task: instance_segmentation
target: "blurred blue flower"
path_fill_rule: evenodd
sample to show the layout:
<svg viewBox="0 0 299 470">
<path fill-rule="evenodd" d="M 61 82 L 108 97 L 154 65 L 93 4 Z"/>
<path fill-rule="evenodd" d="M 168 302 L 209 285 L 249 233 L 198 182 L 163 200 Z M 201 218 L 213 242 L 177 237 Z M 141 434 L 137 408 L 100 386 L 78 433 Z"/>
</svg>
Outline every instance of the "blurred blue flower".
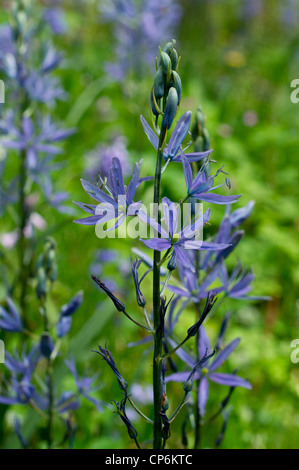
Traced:
<svg viewBox="0 0 299 470">
<path fill-rule="evenodd" d="M 66 335 L 69 331 L 71 327 L 72 321 L 72 316 L 82 303 L 83 299 L 83 291 L 79 291 L 69 302 L 69 303 L 62 306 L 60 311 L 60 315 L 56 327 L 56 332 L 58 337 L 60 338 Z"/>
<path fill-rule="evenodd" d="M 86 156 L 86 173 L 88 178 L 95 180 L 99 172 L 103 177 L 107 176 L 112 162 L 113 156 L 119 159 L 122 169 L 123 175 L 125 176 L 130 174 L 131 170 L 130 157 L 128 152 L 126 139 L 122 136 L 116 135 L 108 145 L 99 144 L 96 149 L 90 152 Z"/>
<path fill-rule="evenodd" d="M 95 388 L 92 386 L 97 378 L 97 374 L 90 378 L 85 376 L 81 378 L 78 373 L 77 370 L 74 358 L 70 358 L 72 359 L 65 361 L 65 362 L 75 379 L 76 386 L 78 390 L 79 395 L 81 395 L 96 406 L 97 410 L 101 412 L 103 408 L 101 401 L 98 400 L 91 396 L 90 394 L 95 392 L 99 390 L 99 388 Z"/>
<path fill-rule="evenodd" d="M 7 310 L 0 306 L 0 329 L 3 329 L 5 331 L 15 332 L 19 332 L 23 331 L 23 324 L 19 313 L 13 301 L 9 297 L 6 299 L 7 309 Z"/>
<path fill-rule="evenodd" d="M 65 33 L 67 29 L 67 25 L 65 17 L 64 12 L 62 8 L 56 7 L 49 7 L 44 9 L 43 14 L 43 18 L 45 22 L 49 25 L 55 35 L 61 35 Z"/>
<path fill-rule="evenodd" d="M 101 2 L 100 6 L 101 20 L 112 23 L 115 40 L 115 61 L 106 64 L 106 70 L 113 80 L 122 81 L 127 74 L 134 71 L 138 76 L 142 75 L 145 67 L 152 66 L 158 46 L 173 37 L 181 16 L 181 8 L 177 0 L 109 0 Z"/>
</svg>

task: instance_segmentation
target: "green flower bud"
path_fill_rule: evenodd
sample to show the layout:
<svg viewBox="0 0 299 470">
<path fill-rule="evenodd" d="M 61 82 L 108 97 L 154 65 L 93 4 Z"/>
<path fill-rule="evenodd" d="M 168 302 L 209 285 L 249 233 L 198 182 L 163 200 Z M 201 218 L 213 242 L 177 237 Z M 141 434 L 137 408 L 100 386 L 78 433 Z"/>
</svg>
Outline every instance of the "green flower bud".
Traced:
<svg viewBox="0 0 299 470">
<path fill-rule="evenodd" d="M 169 91 L 167 99 L 164 113 L 162 121 L 162 128 L 166 129 L 170 128 L 172 124 L 177 111 L 178 103 L 178 95 L 176 89 L 172 86 Z"/>
<path fill-rule="evenodd" d="M 47 282 L 46 275 L 45 271 L 43 267 L 40 267 L 38 270 L 37 275 L 37 279 L 36 294 L 38 299 L 43 299 L 45 296 L 47 292 L 47 288 L 46 283 Z"/>
<path fill-rule="evenodd" d="M 180 77 L 177 72 L 173 70 L 171 74 L 171 77 L 170 86 L 175 88 L 177 92 L 178 96 L 178 103 L 180 103 L 181 99 L 181 81 Z"/>
<path fill-rule="evenodd" d="M 169 65 L 170 63 L 171 65 L 171 60 L 169 56 L 166 52 L 162 51 L 160 54 L 158 61 L 158 68 L 162 70 L 163 74 L 166 76 L 168 71 Z"/>
<path fill-rule="evenodd" d="M 155 98 L 158 99 L 162 98 L 164 96 L 165 86 L 165 80 L 163 72 L 161 68 L 159 68 L 155 76 L 154 83 L 154 88 Z"/>
<path fill-rule="evenodd" d="M 203 136 L 199 135 L 196 139 L 194 143 L 194 148 L 195 152 L 203 152 L 204 150 L 204 140 Z"/>
<path fill-rule="evenodd" d="M 177 51 L 173 47 L 170 52 L 171 63 L 172 65 L 172 69 L 175 70 L 177 69 L 179 59 Z"/>
<path fill-rule="evenodd" d="M 176 43 L 176 41 L 174 38 L 173 40 L 166 43 L 162 49 L 162 51 L 166 52 L 169 56 L 170 54 L 171 49 L 175 47 Z"/>
<path fill-rule="evenodd" d="M 151 108 L 152 112 L 154 116 L 158 116 L 159 114 L 159 113 L 155 105 L 153 97 L 153 87 L 150 94 Z"/>
<path fill-rule="evenodd" d="M 210 137 L 208 132 L 206 128 L 204 128 L 203 131 L 203 141 L 204 139 L 203 151 L 209 150 L 210 148 Z"/>
</svg>

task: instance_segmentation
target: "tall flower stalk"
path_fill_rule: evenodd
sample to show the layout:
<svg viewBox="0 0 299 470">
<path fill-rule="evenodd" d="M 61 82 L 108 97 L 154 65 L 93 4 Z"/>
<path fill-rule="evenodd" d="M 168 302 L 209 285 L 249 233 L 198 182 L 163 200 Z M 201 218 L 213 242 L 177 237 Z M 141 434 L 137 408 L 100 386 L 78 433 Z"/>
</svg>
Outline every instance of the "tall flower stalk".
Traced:
<svg viewBox="0 0 299 470">
<path fill-rule="evenodd" d="M 9 188 L 9 197 L 3 200 L 4 206 L 13 203 L 17 204 L 18 216 L 18 225 L 15 229 L 16 239 L 18 245 L 19 259 L 18 274 L 11 288 L 11 295 L 17 287 L 21 310 L 24 321 L 28 323 L 27 313 L 28 295 L 28 282 L 33 270 L 34 249 L 36 244 L 32 221 L 34 217 L 39 218 L 39 229 L 43 229 L 46 223 L 38 212 L 40 208 L 38 202 L 34 204 L 30 196 L 36 189 L 35 184 L 39 187 L 44 197 L 44 201 L 62 211 L 67 210 L 63 203 L 68 193 L 54 192 L 51 172 L 59 168 L 58 164 L 53 162 L 54 157 L 63 151 L 56 145 L 75 131 L 58 128 L 49 116 L 57 99 L 62 99 L 66 96 L 53 72 L 61 62 L 62 56 L 56 51 L 46 35 L 47 24 L 38 17 L 42 9 L 35 9 L 32 0 L 14 0 L 11 5 L 9 23 L 2 25 L 0 29 L 0 72 L 5 78 L 7 95 L 6 100 L 0 111 L 0 143 L 6 152 L 5 166 L 10 170 L 10 156 L 15 153 L 19 161 L 17 174 Z M 1 185 L 5 191 L 7 185 L 4 170 Z"/>
<path fill-rule="evenodd" d="M 228 273 L 225 263 L 226 259 L 242 239 L 244 232 L 238 229 L 241 224 L 251 213 L 253 203 L 231 212 L 231 205 L 239 199 L 240 195 L 223 195 L 214 191 L 223 186 L 230 189 L 231 185 L 223 166 L 212 172 L 213 164 L 218 163 L 210 158 L 211 152 L 208 135 L 201 109 L 197 110 L 194 125 L 191 129 L 191 112 L 185 112 L 170 131 L 179 109 L 182 93 L 181 80 L 178 73 L 179 57 L 173 40 L 159 49 L 153 86 L 150 95 L 153 129 L 141 115 L 141 122 L 146 135 L 156 151 L 156 164 L 154 177 L 140 177 L 142 161 L 136 164 L 130 181 L 125 186 L 121 161 L 114 157 L 106 177 L 99 177 L 96 185 L 82 179 L 84 189 L 98 204 L 78 202 L 74 203 L 89 215 L 75 222 L 85 225 L 96 225 L 96 233 L 102 236 L 112 231 L 116 236 L 126 223 L 133 219 L 147 229 L 154 229 L 154 236 L 146 237 L 147 233 L 140 235 L 139 241 L 153 253 L 149 255 L 136 247 L 132 250 L 137 259 L 131 261 L 137 303 L 144 315 L 144 321 L 139 321 L 128 311 L 127 307 L 102 280 L 92 275 L 97 287 L 110 298 L 117 311 L 149 335 L 136 343 L 153 342 L 153 409 L 150 417 L 137 407 L 126 380 L 122 376 L 109 349 L 100 346 L 97 352 L 108 364 L 116 377 L 123 397 L 119 402 L 114 401 L 117 411 L 131 438 L 138 448 L 143 444 L 139 442 L 137 429 L 129 419 L 125 408 L 129 403 L 138 415 L 153 426 L 153 449 L 164 449 L 171 435 L 171 429 L 178 414 L 184 410 L 186 414 L 182 432 L 182 442 L 188 447 L 187 428 L 192 423 L 194 448 L 200 447 L 201 426 L 203 422 L 208 398 L 209 380 L 229 388 L 229 393 L 220 403 L 220 412 L 214 413 L 208 422 L 222 414 L 224 421 L 221 433 L 217 440 L 217 446 L 222 442 L 228 419 L 227 406 L 235 387 L 252 388 L 248 381 L 236 375 L 216 371 L 240 343 L 239 337 L 223 348 L 223 338 L 228 322 L 227 315 L 223 320 L 216 343 L 213 348 L 206 332 L 205 325 L 213 311 L 228 297 L 239 299 L 259 299 L 248 295 L 253 276 L 239 267 Z M 186 191 L 176 204 L 167 197 L 161 198 L 162 179 L 170 164 L 178 165 L 185 180 Z M 225 216 L 216 235 L 208 240 L 201 240 L 200 235 L 212 215 L 209 207 L 204 213 L 201 205 L 198 211 L 197 201 L 226 206 Z M 135 197 L 140 184 L 153 180 L 153 217 L 149 216 L 141 201 L 136 202 Z M 181 317 L 192 303 L 196 313 L 195 323 L 191 325 L 181 340 L 182 333 L 175 331 Z M 183 383 L 182 397 L 170 415 L 167 386 L 169 382 Z M 152 285 L 151 312 L 143 290 L 143 284 L 152 272 Z M 194 152 L 184 146 L 184 142 L 191 130 L 194 144 Z M 176 364 L 175 357 L 183 361 L 189 369 L 179 372 Z M 186 201 L 191 208 L 187 217 L 181 211 Z M 187 347 L 191 340 L 195 341 L 195 354 L 188 351 Z M 217 176 L 226 175 L 224 183 L 216 184 Z M 166 374 L 169 366 L 171 373 Z"/>
</svg>

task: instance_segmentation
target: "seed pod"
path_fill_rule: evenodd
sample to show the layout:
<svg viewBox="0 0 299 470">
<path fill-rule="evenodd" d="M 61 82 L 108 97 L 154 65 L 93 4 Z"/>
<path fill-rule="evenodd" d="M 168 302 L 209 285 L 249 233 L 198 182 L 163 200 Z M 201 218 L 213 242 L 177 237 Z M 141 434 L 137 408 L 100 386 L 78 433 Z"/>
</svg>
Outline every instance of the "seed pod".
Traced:
<svg viewBox="0 0 299 470">
<path fill-rule="evenodd" d="M 178 105 L 178 95 L 176 89 L 172 86 L 169 91 L 167 99 L 164 113 L 162 121 L 162 128 L 167 129 L 169 129 L 171 126 L 175 117 Z"/>
<path fill-rule="evenodd" d="M 177 72 L 173 70 L 171 74 L 171 79 L 170 86 L 175 88 L 177 92 L 178 96 L 178 103 L 180 103 L 181 99 L 181 81 L 180 77 Z"/>
<path fill-rule="evenodd" d="M 163 97 L 164 96 L 165 86 L 165 80 L 163 72 L 161 68 L 159 68 L 155 76 L 154 81 L 154 91 L 156 99 L 159 99 Z"/>
<path fill-rule="evenodd" d="M 168 71 L 169 65 L 170 63 L 171 65 L 171 60 L 169 56 L 166 52 L 162 51 L 160 54 L 158 61 L 158 68 L 162 70 L 163 74 L 166 76 Z"/>
</svg>

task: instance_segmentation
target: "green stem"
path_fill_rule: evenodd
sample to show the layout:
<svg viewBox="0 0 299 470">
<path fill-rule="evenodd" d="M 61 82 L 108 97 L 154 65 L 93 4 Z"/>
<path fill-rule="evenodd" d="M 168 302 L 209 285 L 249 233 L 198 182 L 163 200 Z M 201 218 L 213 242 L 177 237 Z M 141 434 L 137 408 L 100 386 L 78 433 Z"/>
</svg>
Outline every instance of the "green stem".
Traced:
<svg viewBox="0 0 299 470">
<path fill-rule="evenodd" d="M 138 414 L 147 422 L 151 424 L 153 424 L 153 421 L 149 418 L 143 413 L 141 411 L 135 404 L 132 399 L 128 395 L 128 399 L 131 405 Z"/>
<path fill-rule="evenodd" d="M 20 221 L 20 236 L 19 245 L 20 249 L 19 253 L 19 273 L 21 290 L 20 295 L 20 302 L 21 310 L 24 322 L 26 325 L 26 305 L 27 283 L 27 268 L 25 260 L 26 250 L 26 241 L 24 231 L 27 221 L 27 213 L 25 201 L 25 188 L 27 179 L 26 158 L 26 151 L 22 150 L 20 154 L 20 184 L 19 199 Z"/>
<path fill-rule="evenodd" d="M 53 444 L 53 433 L 54 415 L 53 411 L 54 399 L 53 375 L 53 370 L 52 361 L 50 357 L 48 360 L 48 366 L 47 370 L 48 376 L 48 385 L 49 397 L 48 418 L 48 424 L 47 435 L 48 449 L 51 449 Z"/>
<path fill-rule="evenodd" d="M 161 360 L 163 339 L 162 336 L 162 329 L 159 328 L 160 324 L 160 269 L 159 265 L 161 257 L 160 252 L 155 250 L 153 260 L 153 311 L 155 335 L 154 340 L 153 373 L 154 414 L 154 421 L 153 432 L 154 436 L 153 443 L 154 449 L 162 449 L 162 422 L 160 413 L 161 409 L 162 387 L 162 378 L 161 373 L 162 364 Z M 160 203 L 161 172 L 163 155 L 163 145 L 166 134 L 166 129 L 161 129 L 159 140 L 159 145 L 157 155 L 154 189 L 154 203 L 158 207 Z M 160 215 L 158 212 L 158 223 L 160 223 Z"/>
</svg>

